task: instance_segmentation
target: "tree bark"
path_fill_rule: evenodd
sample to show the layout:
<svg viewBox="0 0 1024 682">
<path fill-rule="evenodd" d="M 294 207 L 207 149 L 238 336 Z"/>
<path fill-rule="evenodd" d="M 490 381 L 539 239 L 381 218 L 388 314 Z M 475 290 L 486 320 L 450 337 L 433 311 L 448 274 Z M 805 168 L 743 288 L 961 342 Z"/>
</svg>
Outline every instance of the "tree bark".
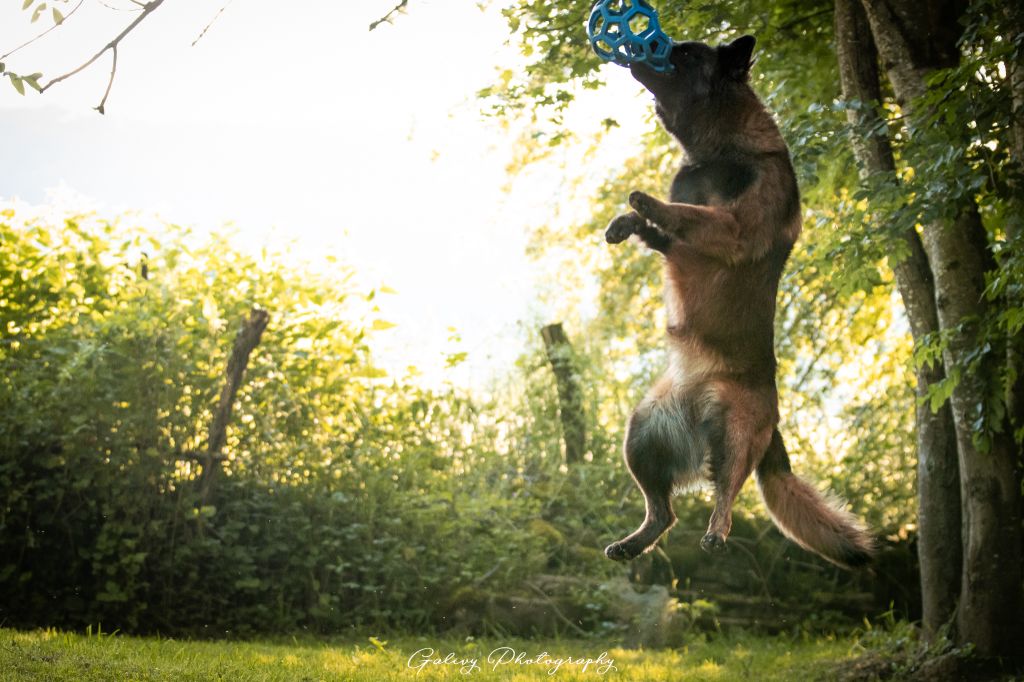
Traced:
<svg viewBox="0 0 1024 682">
<path fill-rule="evenodd" d="M 1018 59 L 1007 64 L 1010 89 L 1012 100 L 1012 113 L 1011 128 L 1013 135 L 1012 155 L 1018 166 L 1018 174 L 1024 174 L 1024 65 Z M 1008 3 L 1003 9 L 1006 19 L 1007 30 L 1004 37 L 1011 45 L 1024 31 L 1024 10 L 1019 3 Z M 1019 229 L 1019 222 L 1013 223 L 1015 229 Z"/>
<path fill-rule="evenodd" d="M 228 359 L 225 375 L 225 379 L 209 430 L 206 450 L 202 457 L 202 471 L 200 487 L 201 504 L 205 504 L 212 490 L 221 468 L 220 463 L 223 459 L 222 451 L 227 439 L 226 432 L 231 416 L 233 405 L 251 354 L 258 344 L 269 321 L 269 314 L 265 310 L 254 308 L 243 322 L 234 342 L 232 351 Z"/>
<path fill-rule="evenodd" d="M 918 549 L 922 598 L 922 622 L 925 639 L 930 640 L 945 623 L 952 621 L 961 584 L 961 529 L 959 471 L 952 414 L 947 404 L 934 414 L 925 399 L 930 386 L 944 379 L 942 366 L 923 367 L 917 371 L 916 431 L 918 464 Z M 871 176 L 882 176 L 886 182 L 898 183 L 894 158 L 883 116 L 877 108 L 881 98 L 877 52 L 865 13 L 858 0 L 836 0 L 834 13 L 837 55 L 844 100 L 860 102 L 858 108 L 847 108 L 847 116 L 854 129 L 852 144 L 862 180 L 867 182 Z M 893 265 L 898 290 L 903 301 L 915 342 L 938 330 L 932 274 L 919 236 L 915 230 L 909 229 L 899 236 L 910 253 L 905 259 Z"/>
<path fill-rule="evenodd" d="M 1004 436 L 996 436 L 987 452 L 980 451 L 974 442 L 976 413 L 986 404 L 987 391 L 996 390 L 983 382 L 989 372 L 971 373 L 964 371 L 978 342 L 978 320 L 985 317 L 984 274 L 991 260 L 976 204 L 971 200 L 960 206 L 954 224 L 930 224 L 923 227 L 922 241 L 935 282 L 938 325 L 948 338 L 943 357 L 947 374 L 962 373 L 950 399 L 959 454 L 963 532 L 963 557 L 960 599 L 957 613 L 958 641 L 973 644 L 981 656 L 1017 655 L 1022 628 L 1022 564 L 1021 497 L 1016 465 L 1017 451 Z M 934 70 L 956 64 L 959 2 L 944 0 L 862 0 L 895 96 L 912 120 L 914 101 L 927 91 L 927 76 Z"/>
<path fill-rule="evenodd" d="M 579 376 L 574 365 L 572 349 L 560 322 L 542 327 L 541 333 L 548 358 L 555 376 L 560 406 L 560 419 L 562 425 L 566 464 L 571 465 L 582 460 L 585 449 L 586 432 L 582 396 L 582 392 L 579 385 Z"/>
<path fill-rule="evenodd" d="M 996 435 L 987 451 L 980 450 L 974 442 L 976 413 L 994 387 L 985 385 L 983 377 L 991 373 L 964 372 L 951 397 L 960 460 L 962 508 L 964 519 L 963 572 L 957 623 L 960 641 L 973 643 L 982 656 L 1018 655 L 1022 632 L 1022 598 L 1021 493 L 1016 470 L 1016 451 L 1006 433 Z M 984 256 L 974 244 L 983 228 L 976 208 L 968 207 L 950 228 L 925 230 L 924 243 L 935 272 L 940 326 L 951 333 L 943 355 L 947 368 L 967 368 L 968 356 L 978 345 L 978 316 L 983 314 Z"/>
<path fill-rule="evenodd" d="M 1007 235 L 1011 239 L 1020 238 L 1024 225 L 1024 160 L 1024 64 L 1020 58 L 1007 62 L 1011 99 L 1011 120 L 1012 142 L 1011 151 L 1016 167 L 1011 169 L 1008 185 L 1007 199 L 1015 209 L 1005 222 Z M 1008 408 L 1014 429 L 1024 428 L 1024 338 L 1009 339 L 1007 354 L 1007 363 L 1018 378 L 1008 392 Z M 1018 3 L 1008 3 L 1003 9 L 1007 26 L 1003 34 L 1008 44 L 1014 44 L 1024 32 L 1024 8 Z"/>
</svg>

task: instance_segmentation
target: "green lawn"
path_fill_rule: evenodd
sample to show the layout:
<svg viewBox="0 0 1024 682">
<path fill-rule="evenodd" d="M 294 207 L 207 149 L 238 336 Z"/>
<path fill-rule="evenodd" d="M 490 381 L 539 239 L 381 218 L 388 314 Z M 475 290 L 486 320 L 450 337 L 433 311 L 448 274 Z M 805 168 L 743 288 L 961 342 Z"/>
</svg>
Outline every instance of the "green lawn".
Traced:
<svg viewBox="0 0 1024 682">
<path fill-rule="evenodd" d="M 404 637 L 383 641 L 371 637 L 333 641 L 311 640 L 236 642 L 193 641 L 42 631 L 25 632 L 0 628 L 0 680 L 346 680 L 376 682 L 387 680 L 673 680 L 832 680 L 855 667 L 854 659 L 863 657 L 866 649 L 854 638 L 807 638 L 735 636 L 696 640 L 680 649 L 632 650 L 595 640 L 482 640 L 429 637 Z M 450 655 L 450 659 L 466 659 L 466 675 L 457 663 L 433 663 Z M 546 663 L 529 663 L 545 651 L 550 657 Z M 555 659 L 569 659 L 556 666 Z"/>
</svg>

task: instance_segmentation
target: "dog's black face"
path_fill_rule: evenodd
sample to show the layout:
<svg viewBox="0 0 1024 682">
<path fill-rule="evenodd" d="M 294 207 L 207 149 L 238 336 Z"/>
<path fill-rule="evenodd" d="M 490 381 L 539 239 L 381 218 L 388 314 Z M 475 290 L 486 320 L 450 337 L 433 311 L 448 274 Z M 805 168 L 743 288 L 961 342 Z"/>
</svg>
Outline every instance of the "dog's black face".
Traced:
<svg viewBox="0 0 1024 682">
<path fill-rule="evenodd" d="M 730 94 L 746 86 L 755 40 L 753 36 L 746 35 L 728 44 L 714 47 L 698 42 L 681 42 L 674 45 L 669 58 L 676 70 L 668 73 L 659 73 L 641 64 L 631 67 L 632 75 L 655 96 L 657 112 L 670 132 L 678 136 L 685 136 L 687 121 L 708 121 L 725 112 Z"/>
</svg>

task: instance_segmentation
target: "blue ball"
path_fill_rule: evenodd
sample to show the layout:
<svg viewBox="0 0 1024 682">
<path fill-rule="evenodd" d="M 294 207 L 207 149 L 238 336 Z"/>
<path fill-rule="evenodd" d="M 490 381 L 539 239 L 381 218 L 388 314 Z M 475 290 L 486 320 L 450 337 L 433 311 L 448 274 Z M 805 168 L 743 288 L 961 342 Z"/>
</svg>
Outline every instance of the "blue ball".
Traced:
<svg viewBox="0 0 1024 682">
<path fill-rule="evenodd" d="M 661 29 L 656 10 L 645 0 L 599 0 L 593 7 L 588 23 L 588 37 L 593 49 L 602 59 L 624 66 L 642 63 L 659 72 L 673 71 L 673 67 L 669 60 L 673 41 Z"/>
</svg>

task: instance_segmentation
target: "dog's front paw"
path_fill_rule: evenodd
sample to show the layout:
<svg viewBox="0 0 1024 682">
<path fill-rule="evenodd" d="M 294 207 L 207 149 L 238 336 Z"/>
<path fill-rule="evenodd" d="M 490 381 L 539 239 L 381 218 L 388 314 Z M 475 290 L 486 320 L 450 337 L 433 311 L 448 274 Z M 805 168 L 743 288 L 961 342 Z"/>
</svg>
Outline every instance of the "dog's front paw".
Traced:
<svg viewBox="0 0 1024 682">
<path fill-rule="evenodd" d="M 620 215 L 614 218 L 609 224 L 604 235 L 608 244 L 617 244 L 623 242 L 645 225 L 645 221 L 638 214 L 632 213 Z"/>
<path fill-rule="evenodd" d="M 638 213 L 646 219 L 652 219 L 657 206 L 659 206 L 661 202 L 654 198 L 644 192 L 638 191 L 634 191 L 630 193 L 628 200 L 630 206 Z"/>
</svg>

